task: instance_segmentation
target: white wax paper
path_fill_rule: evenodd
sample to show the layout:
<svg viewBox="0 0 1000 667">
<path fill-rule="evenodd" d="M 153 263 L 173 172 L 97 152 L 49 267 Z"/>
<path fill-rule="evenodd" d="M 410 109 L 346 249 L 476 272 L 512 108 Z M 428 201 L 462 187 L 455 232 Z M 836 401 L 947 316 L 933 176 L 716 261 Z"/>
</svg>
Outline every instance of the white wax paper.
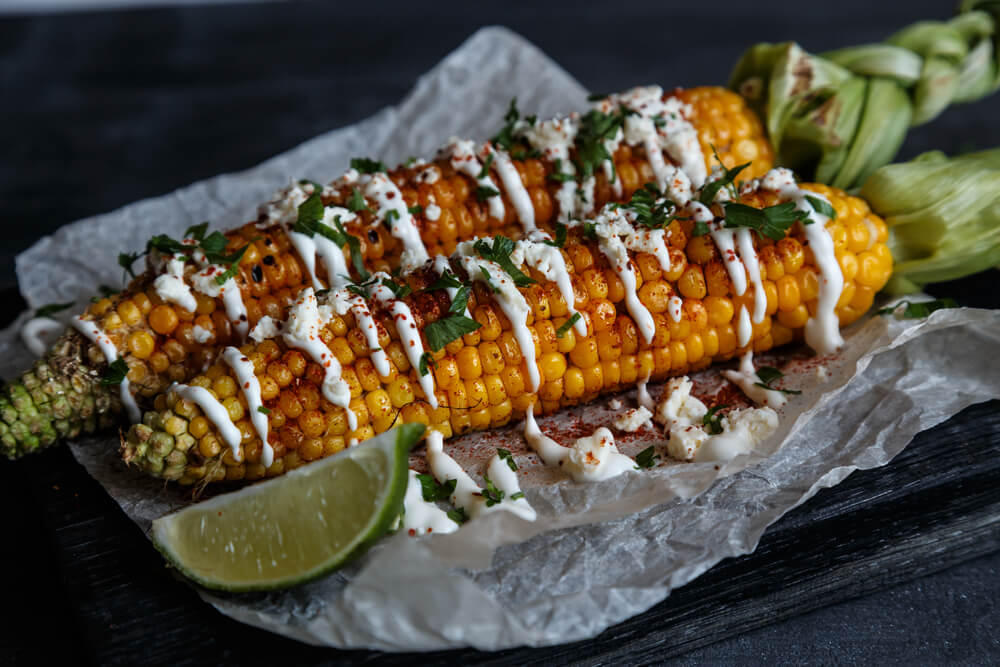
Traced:
<svg viewBox="0 0 1000 667">
<path fill-rule="evenodd" d="M 753 453 L 721 465 L 668 463 L 596 484 L 576 484 L 542 465 L 526 449 L 517 426 L 463 437 L 448 444 L 449 452 L 476 477 L 497 445 L 512 450 L 521 467 L 521 483 L 540 517 L 533 524 L 501 512 L 469 523 L 457 533 L 420 539 L 397 534 L 380 542 L 367 556 L 328 578 L 285 592 L 224 597 L 200 590 L 202 597 L 232 618 L 313 644 L 388 650 L 426 650 L 473 646 L 486 650 L 567 642 L 593 636 L 609 626 L 645 610 L 722 559 L 752 551 L 766 527 L 824 487 L 834 485 L 856 469 L 884 465 L 917 434 L 976 402 L 1000 396 L 1000 311 L 958 309 L 938 312 L 922 322 L 875 317 L 846 330 L 847 347 L 836 355 L 818 359 L 797 348 L 762 356 L 761 361 L 784 369 L 786 385 L 804 390 L 782 409 L 780 430 Z M 31 307 L 75 298 L 84 304 L 98 284 L 119 282 L 116 253 L 141 248 L 153 233 L 176 233 L 206 218 L 224 229 L 251 218 L 257 204 L 293 178 L 333 179 L 354 155 L 376 156 L 391 164 L 411 155 L 429 156 L 452 134 L 483 138 L 494 132 L 509 99 L 517 95 L 521 109 L 546 115 L 584 107 L 585 90 L 537 49 L 506 29 L 483 29 L 421 79 L 406 101 L 356 125 L 331 132 L 243 173 L 219 177 L 62 228 L 16 258 L 21 289 Z M 105 436 L 72 443 L 74 455 L 144 530 L 157 517 L 190 501 L 184 491 L 125 469 L 117 457 L 118 438 Z M 611 421 L 608 399 L 541 420 L 542 429 L 564 441 Z M 17 323 L 0 334 L 0 371 L 6 376 L 29 365 L 28 355 L 17 339 Z M 619 438 L 622 450 L 631 455 L 651 444 L 664 444 L 662 436 L 650 429 Z M 714 369 L 695 375 L 696 393 L 705 398 L 728 389 Z M 634 392 L 619 398 L 633 407 Z"/>
</svg>

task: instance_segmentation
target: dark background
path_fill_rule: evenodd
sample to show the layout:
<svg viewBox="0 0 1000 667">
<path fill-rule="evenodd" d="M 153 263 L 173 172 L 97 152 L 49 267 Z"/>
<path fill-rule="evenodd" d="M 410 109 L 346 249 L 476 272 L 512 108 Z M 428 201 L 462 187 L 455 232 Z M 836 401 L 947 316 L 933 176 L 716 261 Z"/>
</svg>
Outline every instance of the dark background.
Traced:
<svg viewBox="0 0 1000 667">
<path fill-rule="evenodd" d="M 640 84 L 682 85 L 723 84 L 740 53 L 753 42 L 795 39 L 812 52 L 879 39 L 917 19 L 947 19 L 954 5 L 946 2 L 716 2 L 681 6 L 659 3 L 506 3 L 499 9 L 472 3 L 273 3 L 0 18 L 0 224 L 5 238 L 0 251 L 0 314 L 8 321 L 21 309 L 12 266 L 14 255 L 61 225 L 224 172 L 244 169 L 322 132 L 362 119 L 405 96 L 418 77 L 482 25 L 504 24 L 534 42 L 592 90 L 617 90 Z M 820 493 L 769 531 L 755 554 L 725 562 L 647 613 L 607 631 L 598 640 L 552 649 L 481 654 L 468 651 L 422 657 L 438 662 L 644 663 L 686 653 L 678 662 L 997 662 L 1000 579 L 1000 402 L 970 408 L 917 440 L 887 468 L 853 475 L 838 488 Z M 324 662 L 413 661 L 408 657 L 310 648 L 234 623 L 215 612 L 168 574 L 145 539 L 63 448 L 17 463 L 0 462 L 0 502 L 7 520 L 0 544 L 0 568 L 7 575 L 0 615 L 0 662 L 42 663 L 59 658 L 71 663 Z M 942 118 L 911 132 L 901 158 L 932 148 L 953 152 L 1000 145 L 1000 95 L 948 111 Z M 968 305 L 1000 307 L 993 272 L 937 288 Z"/>
</svg>

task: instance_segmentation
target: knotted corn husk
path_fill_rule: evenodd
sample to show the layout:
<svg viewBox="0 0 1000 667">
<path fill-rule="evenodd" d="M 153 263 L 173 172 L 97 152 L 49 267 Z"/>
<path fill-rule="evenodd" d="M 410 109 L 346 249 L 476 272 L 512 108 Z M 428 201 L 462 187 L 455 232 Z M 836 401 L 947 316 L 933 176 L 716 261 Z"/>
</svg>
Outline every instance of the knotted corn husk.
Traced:
<svg viewBox="0 0 1000 667">
<path fill-rule="evenodd" d="M 1000 9 L 999 0 L 964 0 L 956 17 L 948 21 L 921 21 L 901 30 L 882 43 L 840 49 L 816 56 L 805 51 L 795 42 L 756 45 L 744 53 L 730 77 L 730 87 L 741 93 L 764 119 L 779 163 L 794 169 L 801 177 L 846 189 L 861 185 L 869 175 L 895 157 L 909 127 L 930 121 L 951 104 L 974 101 L 996 90 L 1000 82 L 1000 58 L 996 30 Z"/>
</svg>

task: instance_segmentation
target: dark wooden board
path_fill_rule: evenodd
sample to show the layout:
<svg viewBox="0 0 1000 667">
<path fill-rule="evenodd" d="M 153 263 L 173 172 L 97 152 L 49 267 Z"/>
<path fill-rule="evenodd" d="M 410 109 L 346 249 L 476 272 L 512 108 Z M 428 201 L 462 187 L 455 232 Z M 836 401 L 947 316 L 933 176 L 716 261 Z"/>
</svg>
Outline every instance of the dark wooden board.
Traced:
<svg viewBox="0 0 1000 667">
<path fill-rule="evenodd" d="M 796 38 L 814 51 L 880 38 L 916 18 L 944 18 L 951 7 L 928 1 L 892 6 L 853 0 L 837 3 L 789 3 L 768 0 L 756 3 L 719 2 L 693 7 L 644 2 L 630 6 L 512 3 L 496 9 L 462 3 L 335 6 L 321 3 L 273 4 L 0 19 L 0 222 L 5 239 L 0 252 L 0 309 L 8 319 L 23 306 L 14 293 L 12 256 L 57 226 L 222 172 L 245 168 L 332 127 L 356 121 L 401 98 L 419 76 L 482 24 L 505 23 L 534 41 L 594 90 L 610 90 L 648 82 L 683 85 L 722 82 L 736 57 L 751 41 Z M 655 662 L 760 627 L 785 628 L 783 621 L 824 605 L 882 590 L 1000 549 L 1000 402 L 970 408 L 917 440 L 886 468 L 855 473 L 839 486 L 821 493 L 768 530 L 755 554 L 726 561 L 648 612 L 608 630 L 595 640 L 562 647 L 483 654 L 463 650 L 420 657 L 435 662 L 626 664 Z M 309 647 L 240 625 L 215 612 L 169 574 L 148 542 L 65 450 L 57 449 L 18 463 L 0 462 L 0 504 L 7 522 L 0 543 L 0 570 L 7 574 L 0 614 L 0 662 L 129 664 L 413 662 L 415 657 Z M 935 123 L 913 130 L 902 155 L 932 148 L 955 150 L 1000 144 L 1000 97 L 951 110 Z M 969 641 L 962 649 L 920 651 L 940 620 L 909 609 L 914 649 L 896 657 L 997 662 L 1000 646 Z M 848 618 L 840 617 L 824 646 L 795 655 L 804 660 L 858 660 L 876 656 L 851 640 L 863 632 Z M 936 289 L 970 306 L 999 307 L 995 271 Z M 995 611 L 965 610 L 952 620 L 955 627 L 1000 623 Z M 755 656 L 753 640 L 740 644 L 711 655 L 731 661 Z M 996 584 L 981 576 L 946 594 L 964 595 Z M 929 592 L 921 606 L 944 604 Z M 885 613 L 902 613 L 887 602 Z"/>
</svg>

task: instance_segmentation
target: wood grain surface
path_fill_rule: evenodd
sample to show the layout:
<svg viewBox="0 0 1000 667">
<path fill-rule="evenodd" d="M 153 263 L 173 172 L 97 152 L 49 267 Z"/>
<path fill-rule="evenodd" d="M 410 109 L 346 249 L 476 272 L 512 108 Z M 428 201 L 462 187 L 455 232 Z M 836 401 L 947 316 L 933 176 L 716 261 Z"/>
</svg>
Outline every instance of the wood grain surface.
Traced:
<svg viewBox="0 0 1000 667">
<path fill-rule="evenodd" d="M 168 572 L 148 541 L 62 448 L 16 463 L 0 462 L 0 503 L 6 519 L 0 545 L 0 567 L 6 575 L 0 617 L 0 664 L 405 664 L 420 662 L 504 664 L 647 664 L 684 654 L 687 661 L 753 662 L 928 662 L 997 663 L 997 609 L 951 603 L 1000 593 L 995 570 L 975 564 L 1000 548 L 1000 401 L 973 406 L 915 441 L 887 467 L 854 474 L 834 489 L 825 490 L 768 530 L 754 554 L 722 563 L 656 607 L 585 642 L 552 648 L 483 654 L 466 650 L 416 656 L 313 648 L 240 625 L 215 612 Z M 9 320 L 24 306 L 16 293 L 12 257 L 39 237 L 67 223 L 225 171 L 240 170 L 331 128 L 359 120 L 404 96 L 417 78 L 482 24 L 503 23 L 530 38 L 593 90 L 613 90 L 651 81 L 671 86 L 722 82 L 741 51 L 753 41 L 796 39 L 813 51 L 878 39 L 916 19 L 947 17 L 950 3 L 784 2 L 765 0 L 755 3 L 588 5 L 567 2 L 507 3 L 501 8 L 459 3 L 340 6 L 329 3 L 261 4 L 0 19 L 0 226 L 0 312 Z M 949 110 L 940 120 L 911 132 L 903 157 L 934 147 L 951 152 L 1000 144 L 1000 98 Z M 934 288 L 966 305 L 1000 308 L 996 271 Z M 886 615 L 908 619 L 892 644 L 884 644 L 841 601 L 861 596 Z M 915 579 L 918 592 L 905 605 L 883 592 Z M 934 573 L 973 572 L 940 588 L 918 586 Z M 824 638 L 814 645 L 782 633 Z M 948 619 L 927 611 L 948 608 Z"/>
</svg>

